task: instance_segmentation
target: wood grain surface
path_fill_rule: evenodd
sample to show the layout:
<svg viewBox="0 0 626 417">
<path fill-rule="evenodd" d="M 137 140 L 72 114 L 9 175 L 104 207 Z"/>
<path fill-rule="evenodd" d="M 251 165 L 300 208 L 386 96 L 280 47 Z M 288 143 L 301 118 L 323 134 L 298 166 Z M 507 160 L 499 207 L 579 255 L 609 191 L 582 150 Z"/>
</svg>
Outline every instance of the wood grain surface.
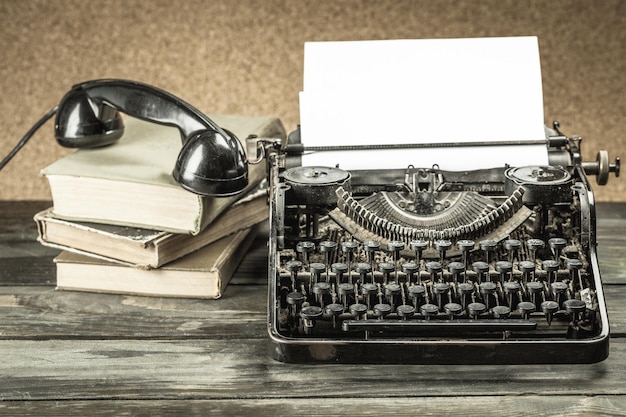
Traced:
<svg viewBox="0 0 626 417">
<path fill-rule="evenodd" d="M 626 415 L 626 387 L 623 382 L 626 371 L 626 292 L 623 254 L 626 247 L 626 204 L 600 204 L 598 226 L 600 257 L 612 334 L 609 359 L 596 364 L 574 365 L 443 365 L 290 365 L 273 361 L 267 354 L 266 247 L 262 231 L 221 300 L 191 300 L 55 291 L 53 257 L 55 252 L 38 245 L 32 216 L 48 202 L 0 202 L 0 415 L 113 415 L 122 416 L 165 415 L 384 415 L 538 415 Z"/>
</svg>

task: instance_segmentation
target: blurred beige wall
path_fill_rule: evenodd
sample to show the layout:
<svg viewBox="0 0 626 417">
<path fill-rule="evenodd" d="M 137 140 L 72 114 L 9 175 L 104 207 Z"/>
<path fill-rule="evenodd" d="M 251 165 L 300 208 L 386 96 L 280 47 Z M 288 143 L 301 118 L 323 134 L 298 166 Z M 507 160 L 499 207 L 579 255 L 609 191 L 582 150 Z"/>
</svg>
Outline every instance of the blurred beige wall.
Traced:
<svg viewBox="0 0 626 417">
<path fill-rule="evenodd" d="M 608 149 L 612 157 L 626 154 L 625 118 L 626 114 L 626 1 L 620 0 L 455 0 L 293 0 L 133 1 L 111 0 L 104 2 L 73 0 L 26 1 L 0 0 L 0 157 L 4 156 L 39 117 L 56 104 L 72 84 L 91 79 L 112 77 L 139 80 L 168 90 L 208 113 L 280 116 L 289 131 L 298 124 L 298 93 L 302 87 L 303 49 L 304 41 L 421 38 L 480 37 L 534 35 L 539 37 L 542 66 L 546 124 L 557 118 L 566 134 L 582 134 L 585 159 L 594 160 L 598 149 Z M 69 151 L 58 146 L 53 139 L 53 122 L 48 122 L 0 174 L 0 199 L 50 199 L 47 182 L 39 176 L 40 169 Z M 626 181 L 612 178 L 606 187 L 595 187 L 597 200 L 626 201 Z"/>
</svg>

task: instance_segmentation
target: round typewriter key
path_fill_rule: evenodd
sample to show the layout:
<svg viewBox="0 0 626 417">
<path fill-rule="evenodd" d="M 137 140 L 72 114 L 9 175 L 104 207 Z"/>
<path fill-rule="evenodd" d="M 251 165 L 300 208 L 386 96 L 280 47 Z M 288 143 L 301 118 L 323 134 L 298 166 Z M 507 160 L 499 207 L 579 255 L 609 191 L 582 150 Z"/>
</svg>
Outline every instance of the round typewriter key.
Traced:
<svg viewBox="0 0 626 417">
<path fill-rule="evenodd" d="M 586 311 L 586 304 L 584 301 L 576 299 L 571 299 L 564 301 L 563 305 L 568 314 L 577 314 L 582 313 Z"/>
<path fill-rule="evenodd" d="M 541 303 L 541 308 L 545 316 L 548 325 L 551 325 L 552 319 L 554 314 L 559 310 L 559 306 L 557 302 L 550 300 Z"/>
<path fill-rule="evenodd" d="M 567 243 L 566 239 L 556 237 L 558 238 L 552 238 L 548 240 L 548 243 L 551 249 L 554 256 L 554 260 L 560 263 L 560 255 L 562 250 L 566 247 Z"/>
<path fill-rule="evenodd" d="M 442 272 L 442 264 L 439 262 L 433 261 L 426 263 L 426 268 L 429 273 L 431 276 L 431 281 L 435 283 L 438 279 L 438 275 Z"/>
<path fill-rule="evenodd" d="M 475 242 L 471 240 L 459 240 L 458 242 L 457 240 L 457 245 L 458 249 L 462 252 L 466 252 L 470 251 L 474 248 L 475 244 Z"/>
<path fill-rule="evenodd" d="M 374 306 L 373 309 L 374 314 L 380 319 L 382 319 L 391 313 L 392 309 L 390 305 L 389 304 L 379 303 Z"/>
<path fill-rule="evenodd" d="M 348 270 L 348 265 L 344 263 L 338 262 L 339 263 L 334 263 L 331 265 L 331 269 L 334 274 L 335 272 L 336 279 L 336 283 L 339 285 L 343 280 L 343 276 Z"/>
<path fill-rule="evenodd" d="M 347 306 L 351 295 L 354 294 L 354 288 L 353 284 L 347 283 L 342 283 L 337 286 L 338 293 L 340 297 L 341 297 L 345 307 L 346 306 Z"/>
<path fill-rule="evenodd" d="M 366 276 L 371 272 L 372 268 L 370 264 L 368 263 L 360 262 L 355 264 L 355 268 L 354 268 L 357 273 L 359 273 L 361 282 L 364 283 L 366 280 Z"/>
<path fill-rule="evenodd" d="M 504 283 L 504 290 L 506 294 L 509 307 L 512 307 L 514 294 L 516 294 L 520 291 L 521 287 L 519 283 L 513 281 L 509 281 Z"/>
<path fill-rule="evenodd" d="M 316 296 L 317 301 L 321 306 L 323 309 L 324 305 L 324 295 L 329 294 L 330 292 L 330 284 L 326 282 L 318 282 L 313 285 L 312 291 Z"/>
<path fill-rule="evenodd" d="M 505 319 L 509 317 L 511 312 L 510 308 L 506 306 L 499 305 L 492 308 L 491 311 L 495 319 Z"/>
<path fill-rule="evenodd" d="M 484 282 L 479 285 L 480 292 L 482 296 L 483 300 L 486 305 L 486 308 L 489 308 L 490 302 L 490 296 L 494 294 L 496 294 L 495 293 L 497 289 L 497 285 L 493 282 Z"/>
<path fill-rule="evenodd" d="M 385 295 L 388 296 L 395 296 L 401 293 L 401 286 L 395 283 L 390 283 L 385 286 Z"/>
<path fill-rule="evenodd" d="M 409 295 L 413 301 L 414 305 L 414 306 L 418 306 L 420 302 L 420 300 L 424 297 L 426 290 L 424 286 L 420 285 L 412 285 L 408 287 Z"/>
<path fill-rule="evenodd" d="M 474 291 L 474 286 L 470 283 L 460 283 L 457 287 L 458 296 L 459 296 L 463 309 L 465 310 L 468 296 Z"/>
<path fill-rule="evenodd" d="M 456 316 L 460 314 L 463 310 L 463 308 L 460 304 L 451 302 L 444 305 L 444 310 L 451 320 Z"/>
<path fill-rule="evenodd" d="M 573 282 L 578 282 L 580 289 L 583 289 L 584 287 L 582 279 L 580 272 L 580 269 L 582 269 L 583 265 L 582 261 L 579 259 L 573 258 L 575 259 L 568 259 L 566 263 L 566 267 L 570 272 L 570 277 Z"/>
<path fill-rule="evenodd" d="M 320 281 L 321 274 L 326 271 L 326 265 L 322 263 L 314 262 L 309 265 L 309 269 L 311 276 L 310 282 L 309 285 L 313 285 L 319 281 Z"/>
<path fill-rule="evenodd" d="M 524 301 L 519 303 L 518 302 L 517 308 L 518 312 L 522 315 L 522 318 L 527 319 L 529 318 L 530 314 L 536 311 L 536 307 L 534 303 Z"/>
<path fill-rule="evenodd" d="M 303 325 L 305 334 L 308 334 L 315 325 L 315 320 L 322 317 L 323 311 L 321 307 L 315 306 L 307 306 L 302 308 L 300 315 L 303 320 Z"/>
<path fill-rule="evenodd" d="M 378 290 L 378 287 L 374 284 L 368 283 L 364 283 L 366 284 L 361 285 L 361 293 L 363 297 L 363 301 L 364 299 L 368 308 L 369 308 L 371 304 L 371 300 L 373 296 L 377 294 Z"/>
<path fill-rule="evenodd" d="M 315 245 L 313 242 L 307 241 L 302 241 L 297 243 L 296 248 L 297 252 L 302 254 L 303 262 L 305 265 L 308 264 L 308 255 L 315 249 Z"/>
<path fill-rule="evenodd" d="M 299 305 L 303 303 L 305 299 L 305 295 L 300 292 L 291 292 L 287 295 L 286 299 L 289 304 L 294 305 Z"/>
<path fill-rule="evenodd" d="M 383 283 L 386 283 L 391 280 L 389 279 L 391 274 L 396 270 L 394 263 L 382 262 L 378 264 L 378 269 L 383 275 Z"/>
<path fill-rule="evenodd" d="M 456 284 L 459 280 L 459 276 L 465 271 L 465 266 L 463 263 L 459 262 L 450 262 L 448 265 L 448 269 L 452 276 L 454 284 L 455 282 Z"/>
<path fill-rule="evenodd" d="M 433 304 L 425 304 L 420 307 L 420 312 L 424 317 L 426 320 L 430 320 L 433 317 L 437 316 L 439 310 L 438 306 L 437 306 Z"/>
<path fill-rule="evenodd" d="M 337 316 L 341 314 L 345 311 L 343 304 L 333 303 L 326 306 L 325 309 L 326 314 L 332 315 L 333 316 Z"/>
<path fill-rule="evenodd" d="M 419 264 L 423 250 L 424 250 L 428 247 L 429 243 L 428 241 L 419 239 L 418 240 L 414 240 L 409 243 L 410 249 L 414 251 L 416 259 L 416 263 Z"/>
<path fill-rule="evenodd" d="M 497 261 L 495 267 L 496 271 L 500 274 L 500 278 L 501 282 L 504 282 L 509 280 L 511 276 L 510 275 L 513 269 L 513 265 L 511 262 L 505 261 Z"/>
<path fill-rule="evenodd" d="M 533 278 L 532 274 L 533 274 L 536 268 L 536 266 L 534 262 L 528 261 L 520 261 L 518 264 L 518 268 L 522 273 L 524 283 L 525 282 L 531 281 Z"/>
<path fill-rule="evenodd" d="M 451 248 L 452 244 L 449 240 L 442 239 L 440 240 L 435 241 L 435 247 L 440 253 L 440 260 L 442 263 L 446 256 L 446 252 Z"/>
<path fill-rule="evenodd" d="M 480 249 L 483 251 L 484 255 L 484 260 L 488 265 L 490 262 L 490 253 L 496 250 L 497 242 L 493 240 L 480 240 L 479 245 Z"/>
<path fill-rule="evenodd" d="M 330 241 L 322 241 L 319 245 L 320 252 L 324 254 L 324 256 L 326 267 L 326 281 L 329 282 L 329 277 L 330 263 L 331 257 L 337 246 L 336 242 Z"/>
<path fill-rule="evenodd" d="M 397 312 L 398 316 L 405 320 L 413 316 L 415 312 L 415 308 L 412 306 L 408 305 L 404 304 L 406 305 L 400 305 L 396 310 L 396 314 Z"/>
<path fill-rule="evenodd" d="M 435 294 L 443 294 L 447 292 L 450 288 L 450 285 L 446 282 L 438 282 L 433 285 L 433 290 Z"/>
<path fill-rule="evenodd" d="M 559 265 L 557 261 L 551 260 L 544 260 L 542 263 L 542 269 L 546 271 L 547 273 L 547 281 L 551 283 L 555 281 L 556 279 L 557 272 L 559 268 Z"/>
<path fill-rule="evenodd" d="M 477 282 L 480 283 L 482 282 L 482 278 L 486 275 L 488 281 L 489 279 L 489 265 L 485 262 L 479 261 L 472 263 L 472 267 L 473 271 L 477 274 Z"/>
<path fill-rule="evenodd" d="M 468 305 L 467 308 L 469 316 L 474 319 L 478 319 L 480 315 L 486 311 L 488 307 L 484 304 L 479 302 L 473 302 Z"/>
<path fill-rule="evenodd" d="M 396 255 L 402 250 L 406 247 L 403 241 L 389 241 L 387 245 L 388 251 L 394 253 L 394 255 Z"/>
<path fill-rule="evenodd" d="M 354 319 L 359 320 L 363 318 L 367 313 L 367 306 L 363 304 L 357 303 L 350 305 L 349 310 L 352 315 Z"/>
<path fill-rule="evenodd" d="M 536 306 L 537 302 L 537 298 L 538 294 L 541 294 L 544 290 L 544 284 L 541 282 L 535 281 L 531 281 L 526 284 L 527 289 L 530 294 L 531 300 Z"/>
<path fill-rule="evenodd" d="M 508 251 L 509 255 L 509 262 L 513 262 L 514 260 L 518 258 L 518 252 L 521 246 L 521 241 L 516 239 L 507 239 L 509 240 L 505 240 L 504 245 L 505 249 Z"/>
<path fill-rule="evenodd" d="M 419 275 L 419 268 L 417 264 L 412 262 L 405 262 L 402 266 L 402 270 L 406 275 L 406 282 L 410 283 L 413 281 L 413 277 L 417 272 Z M 418 283 L 420 282 L 419 278 L 417 279 Z"/>
<path fill-rule="evenodd" d="M 298 287 L 297 286 L 297 276 L 298 272 L 302 269 L 302 262 L 297 260 L 293 260 L 286 263 L 286 269 L 291 272 L 292 289 L 295 291 Z"/>
<path fill-rule="evenodd" d="M 531 261 L 535 261 L 536 257 L 536 253 L 537 251 L 542 249 L 545 247 L 545 243 L 543 240 L 539 239 L 529 239 L 526 241 L 526 245 L 531 254 Z"/>
</svg>

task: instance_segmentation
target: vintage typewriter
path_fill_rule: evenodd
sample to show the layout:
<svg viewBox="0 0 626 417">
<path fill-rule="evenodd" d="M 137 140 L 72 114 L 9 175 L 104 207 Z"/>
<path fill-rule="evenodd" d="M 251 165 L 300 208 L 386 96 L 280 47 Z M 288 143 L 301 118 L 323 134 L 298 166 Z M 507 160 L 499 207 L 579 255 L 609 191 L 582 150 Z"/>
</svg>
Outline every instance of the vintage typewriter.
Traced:
<svg viewBox="0 0 626 417">
<path fill-rule="evenodd" d="M 270 187 L 269 310 L 270 355 L 278 361 L 291 362 L 437 364 L 589 363 L 603 360 L 608 356 L 609 326 L 597 258 L 594 199 L 587 175 L 595 175 L 602 186 L 611 174 L 619 175 L 619 157 L 613 164 L 602 150 L 595 162 L 582 162 L 579 137 L 563 136 L 556 121 L 553 129 L 546 129 L 545 145 L 549 148 L 549 166 L 508 167 L 458 172 L 440 170 L 437 166 L 382 170 L 345 171 L 336 167 L 300 166 L 298 154 L 308 149 L 300 141 L 298 129 L 289 136 L 287 143 L 265 142 Z"/>
</svg>

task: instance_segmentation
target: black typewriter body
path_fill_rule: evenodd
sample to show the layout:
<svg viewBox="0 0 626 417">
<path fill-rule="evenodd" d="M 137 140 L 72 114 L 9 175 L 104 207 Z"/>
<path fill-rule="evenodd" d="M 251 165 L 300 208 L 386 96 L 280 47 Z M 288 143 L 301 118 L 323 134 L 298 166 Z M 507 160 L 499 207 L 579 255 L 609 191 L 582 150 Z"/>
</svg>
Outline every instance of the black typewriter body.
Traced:
<svg viewBox="0 0 626 417">
<path fill-rule="evenodd" d="M 579 141 L 560 136 L 546 141 L 551 151 L 550 166 L 506 167 L 464 172 L 442 171 L 436 166 L 421 168 L 412 166 L 391 170 L 345 171 L 337 167 L 309 167 L 291 163 L 287 145 L 274 146 L 267 159 L 270 190 L 269 281 L 268 325 L 271 357 L 279 361 L 297 363 L 496 364 L 539 363 L 589 363 L 605 360 L 609 350 L 609 326 L 597 258 L 594 198 L 586 173 L 600 170 L 619 174 L 619 164 L 585 164 L 580 161 Z M 291 134 L 290 141 L 298 142 L 298 134 Z"/>
</svg>

